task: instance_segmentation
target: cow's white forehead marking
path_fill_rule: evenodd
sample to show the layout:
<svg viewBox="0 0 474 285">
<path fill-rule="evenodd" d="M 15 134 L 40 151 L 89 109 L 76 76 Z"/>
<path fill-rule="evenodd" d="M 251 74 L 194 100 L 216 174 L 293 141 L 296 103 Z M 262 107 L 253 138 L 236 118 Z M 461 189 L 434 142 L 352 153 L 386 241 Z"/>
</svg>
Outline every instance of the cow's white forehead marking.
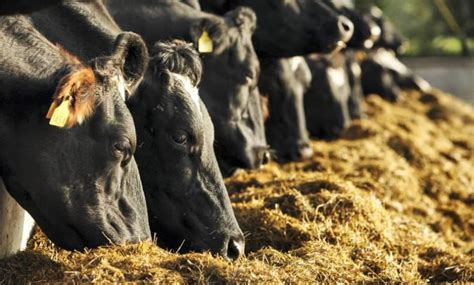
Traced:
<svg viewBox="0 0 474 285">
<path fill-rule="evenodd" d="M 125 80 L 122 74 L 117 74 L 114 79 L 114 80 L 117 84 L 117 86 L 119 94 L 124 101 L 126 101 L 126 92 L 127 90 Z"/>
<path fill-rule="evenodd" d="M 200 115 L 201 113 L 202 115 L 201 110 L 199 93 L 199 89 L 195 86 L 193 85 L 191 80 L 189 77 L 176 73 L 171 73 L 175 80 L 176 80 L 180 81 L 185 90 L 186 93 L 190 95 L 192 101 L 195 105 Z"/>
<path fill-rule="evenodd" d="M 301 63 L 302 64 L 304 60 L 304 58 L 300 56 L 296 56 L 289 59 L 290 67 L 293 73 L 296 72 Z"/>
</svg>

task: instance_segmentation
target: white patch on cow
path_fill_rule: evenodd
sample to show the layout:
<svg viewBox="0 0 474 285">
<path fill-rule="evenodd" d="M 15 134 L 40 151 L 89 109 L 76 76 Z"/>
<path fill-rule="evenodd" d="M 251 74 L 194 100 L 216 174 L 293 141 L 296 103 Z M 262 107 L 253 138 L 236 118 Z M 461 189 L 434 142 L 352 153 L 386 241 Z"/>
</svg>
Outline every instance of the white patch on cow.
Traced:
<svg viewBox="0 0 474 285">
<path fill-rule="evenodd" d="M 304 60 L 304 58 L 300 56 L 296 56 L 289 59 L 289 62 L 291 70 L 293 73 L 296 72 L 296 71 L 303 62 Z"/>
<path fill-rule="evenodd" d="M 176 73 L 171 73 L 175 80 L 176 80 L 180 82 L 184 88 L 186 93 L 190 95 L 192 101 L 195 105 L 199 113 L 202 114 L 201 111 L 200 101 L 199 90 L 196 86 L 193 85 L 191 80 L 189 77 Z"/>
<path fill-rule="evenodd" d="M 126 101 L 126 97 L 127 89 L 126 85 L 125 80 L 122 74 L 117 74 L 114 79 L 115 83 L 116 82 L 119 94 L 121 98 L 125 101 Z"/>
<path fill-rule="evenodd" d="M 338 87 L 339 87 L 343 86 L 346 82 L 346 78 L 345 73 L 343 68 L 333 68 L 331 67 L 327 69 L 327 72 L 330 80 Z"/>
<path fill-rule="evenodd" d="M 20 250 L 25 250 L 27 246 L 27 243 L 31 235 L 35 222 L 31 216 L 25 211 L 23 223 L 23 232 L 21 242 L 21 246 Z"/>
<path fill-rule="evenodd" d="M 385 49 L 380 48 L 376 51 L 373 57 L 374 61 L 379 64 L 386 68 L 394 71 L 400 74 L 404 74 L 405 75 L 409 73 L 411 73 L 410 72 L 406 66 L 401 62 L 396 57 L 393 53 Z"/>
<path fill-rule="evenodd" d="M 360 78 L 362 73 L 362 72 L 361 68 L 359 64 L 354 62 L 354 63 L 351 64 L 351 69 L 353 74 L 355 78 Z"/>
<path fill-rule="evenodd" d="M 354 4 L 353 0 L 332 0 L 331 2 L 338 8 L 345 8 L 354 9 Z"/>
</svg>

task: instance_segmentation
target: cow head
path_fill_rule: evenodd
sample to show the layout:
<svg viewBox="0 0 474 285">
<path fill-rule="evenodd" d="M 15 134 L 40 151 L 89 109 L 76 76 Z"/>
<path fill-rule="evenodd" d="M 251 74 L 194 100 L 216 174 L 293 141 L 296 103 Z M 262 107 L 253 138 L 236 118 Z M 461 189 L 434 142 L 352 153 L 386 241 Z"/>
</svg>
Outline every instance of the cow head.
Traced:
<svg viewBox="0 0 474 285">
<path fill-rule="evenodd" d="M 347 75 L 343 66 L 338 62 L 332 62 L 330 58 L 318 56 L 307 57 L 307 62 L 313 75 L 313 79 L 310 88 L 304 97 L 304 103 L 307 126 L 309 131 L 312 136 L 325 139 L 335 139 L 340 133 L 351 122 L 348 106 L 350 91 Z"/>
<path fill-rule="evenodd" d="M 363 15 L 354 9 L 354 5 L 352 0 L 324 0 L 324 2 L 333 9 L 346 17 L 352 22 L 354 26 L 354 30 L 352 38 L 348 41 L 347 46 L 353 48 L 372 48 L 375 42 L 380 37 L 381 31 L 380 27 L 372 20 L 370 16 Z"/>
<path fill-rule="evenodd" d="M 139 147 L 136 155 L 147 199 L 151 229 L 157 236 L 159 244 L 174 249 L 200 251 L 209 250 L 214 253 L 220 254 L 229 259 L 234 259 L 243 253 L 244 239 L 234 215 L 223 179 L 218 167 L 214 151 L 214 131 L 212 122 L 205 106 L 199 96 L 198 85 L 201 79 L 202 68 L 198 53 L 186 42 L 176 40 L 172 42 L 159 42 L 154 45 L 151 54 L 151 60 L 145 80 L 130 107 L 135 118 L 139 140 Z"/>
<path fill-rule="evenodd" d="M 394 102 L 398 100 L 401 90 L 389 68 L 386 67 L 382 64 L 373 58 L 369 57 L 361 61 L 361 67 L 362 73 L 361 78 L 363 91 L 365 95 L 376 94 L 380 95 L 383 98 L 391 102 Z"/>
<path fill-rule="evenodd" d="M 396 31 L 391 22 L 383 17 L 383 13 L 377 6 L 371 6 L 368 16 L 381 28 L 381 34 L 379 40 L 375 42 L 375 47 L 379 47 L 391 50 L 398 52 L 402 46 L 404 42 L 404 38 Z"/>
<path fill-rule="evenodd" d="M 265 124 L 266 136 L 270 145 L 276 152 L 276 158 L 280 161 L 293 161 L 308 158 L 312 156 L 313 152 L 311 147 L 307 130 L 303 102 L 303 96 L 311 84 L 312 76 L 310 71 L 303 57 L 295 57 L 288 59 L 262 59 L 261 63 L 262 67 L 262 71 L 259 84 L 263 93 L 268 95 L 269 107 L 269 116 Z"/>
<path fill-rule="evenodd" d="M 45 78 L 42 83 L 18 85 L 16 89 L 29 96 L 29 100 L 17 100 L 1 106 L 8 106 L 10 110 L 2 108 L 0 115 L 2 121 L 0 146 L 0 174 L 9 192 L 33 217 L 49 238 L 58 246 L 68 249 L 81 249 L 110 243 L 134 242 L 150 238 L 145 200 L 137 167 L 133 155 L 136 144 L 135 130 L 131 115 L 125 104 L 127 83 L 136 84 L 143 74 L 141 66 L 145 65 L 148 59 L 146 48 L 139 36 L 126 32 L 117 38 L 115 51 L 111 56 L 95 59 L 87 66 L 71 55 L 62 52 L 63 70 L 54 76 L 57 86 L 51 104 L 51 84 Z M 48 63 L 55 64 L 51 52 L 47 52 Z M 44 118 L 50 105 L 48 116 L 51 120 Z M 37 58 L 45 54 L 35 54 Z"/>
<path fill-rule="evenodd" d="M 258 17 L 258 27 L 254 36 L 254 43 L 259 55 L 263 56 L 282 57 L 301 55 L 313 52 L 329 52 L 340 46 L 351 38 L 353 31 L 353 25 L 347 18 L 339 16 L 328 7 L 320 1 L 308 0 L 248 0 L 230 1 L 227 2 L 252 8 L 256 13 Z"/>
<path fill-rule="evenodd" d="M 267 162 L 269 156 L 266 144 L 259 92 L 257 86 L 257 80 L 260 70 L 258 59 L 253 47 L 251 37 L 255 28 L 256 20 L 254 12 L 247 8 L 238 8 L 229 12 L 222 17 L 209 17 L 202 19 L 192 27 L 192 37 L 196 44 L 205 30 L 214 44 L 212 53 L 203 54 L 204 73 L 200 89 L 203 100 L 205 102 L 214 123 L 216 136 L 215 149 L 220 168 L 225 175 L 229 175 L 237 168 L 256 168 Z"/>
</svg>

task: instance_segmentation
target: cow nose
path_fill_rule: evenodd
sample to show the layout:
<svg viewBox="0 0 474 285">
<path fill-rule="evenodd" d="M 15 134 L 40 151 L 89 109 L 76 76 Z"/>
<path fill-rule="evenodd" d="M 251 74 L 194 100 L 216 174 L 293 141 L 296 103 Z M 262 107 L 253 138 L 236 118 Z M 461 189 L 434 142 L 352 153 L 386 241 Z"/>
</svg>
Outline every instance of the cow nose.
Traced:
<svg viewBox="0 0 474 285">
<path fill-rule="evenodd" d="M 234 238 L 230 238 L 227 245 L 227 249 L 225 254 L 224 257 L 225 258 L 231 261 L 233 261 L 237 259 L 244 254 L 245 246 L 245 242 L 242 234 L 239 234 L 238 236 Z"/>
<path fill-rule="evenodd" d="M 308 159 L 312 157 L 313 153 L 314 153 L 312 148 L 310 144 L 309 143 L 305 143 L 300 146 L 299 147 L 299 155 L 300 159 Z"/>
<path fill-rule="evenodd" d="M 347 18 L 343 16 L 339 16 L 338 19 L 338 26 L 341 36 L 341 40 L 344 42 L 348 42 L 351 38 L 354 32 L 354 26 L 352 22 Z"/>
<path fill-rule="evenodd" d="M 255 153 L 257 161 L 257 167 L 259 167 L 268 164 L 271 160 L 271 155 L 269 151 L 267 146 L 263 147 L 259 147 L 255 148 Z"/>
</svg>

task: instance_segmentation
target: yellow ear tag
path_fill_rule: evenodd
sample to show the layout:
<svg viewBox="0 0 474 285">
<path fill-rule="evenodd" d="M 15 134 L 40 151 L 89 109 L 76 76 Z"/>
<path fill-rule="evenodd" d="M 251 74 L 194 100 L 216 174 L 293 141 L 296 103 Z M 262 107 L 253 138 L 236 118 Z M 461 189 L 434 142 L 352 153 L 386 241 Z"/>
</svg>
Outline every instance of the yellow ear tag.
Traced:
<svg viewBox="0 0 474 285">
<path fill-rule="evenodd" d="M 69 110 L 70 105 L 69 98 L 68 98 L 64 100 L 63 100 L 61 104 L 56 108 L 55 107 L 54 112 L 51 117 L 49 124 L 56 127 L 63 128 L 66 124 L 68 120 L 70 113 L 70 108 Z"/>
<path fill-rule="evenodd" d="M 203 32 L 198 41 L 198 51 L 201 53 L 212 53 L 213 49 L 213 44 L 212 40 L 209 35 L 207 31 L 203 31 Z"/>
</svg>

